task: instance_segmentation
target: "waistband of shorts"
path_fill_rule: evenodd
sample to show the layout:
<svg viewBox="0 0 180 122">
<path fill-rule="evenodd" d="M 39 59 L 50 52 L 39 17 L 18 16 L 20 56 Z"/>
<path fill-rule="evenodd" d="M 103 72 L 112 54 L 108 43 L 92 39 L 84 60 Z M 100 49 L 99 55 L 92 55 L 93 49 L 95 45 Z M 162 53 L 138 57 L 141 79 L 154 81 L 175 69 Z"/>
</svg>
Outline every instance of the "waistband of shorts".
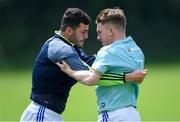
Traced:
<svg viewBox="0 0 180 122">
<path fill-rule="evenodd" d="M 123 108 L 119 108 L 114 110 L 104 110 L 99 113 L 100 114 L 105 113 L 103 112 L 113 113 L 118 111 L 119 112 L 126 110 L 135 109 L 136 111 L 136 107 L 132 105 L 128 106 L 127 106 Z"/>
<path fill-rule="evenodd" d="M 64 102 L 63 100 L 56 99 L 56 96 L 55 98 L 50 94 L 39 94 L 31 93 L 31 95 L 30 99 L 36 103 L 49 109 L 55 112 L 60 114 L 64 111 L 65 107 Z"/>
<path fill-rule="evenodd" d="M 52 110 L 51 110 L 46 107 L 39 104 L 33 101 L 32 100 L 30 104 L 31 106 L 31 107 L 39 109 L 40 106 L 44 107 L 46 112 L 49 114 L 56 115 L 54 116 L 59 116 L 60 114 Z"/>
</svg>

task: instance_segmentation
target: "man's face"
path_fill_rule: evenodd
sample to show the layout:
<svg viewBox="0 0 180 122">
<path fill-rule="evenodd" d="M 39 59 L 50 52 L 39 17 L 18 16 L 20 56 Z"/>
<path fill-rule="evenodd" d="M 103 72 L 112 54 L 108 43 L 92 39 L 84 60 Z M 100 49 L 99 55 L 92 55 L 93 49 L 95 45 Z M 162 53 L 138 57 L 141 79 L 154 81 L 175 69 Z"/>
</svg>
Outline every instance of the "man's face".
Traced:
<svg viewBox="0 0 180 122">
<path fill-rule="evenodd" d="M 73 40 L 77 46 L 77 47 L 82 48 L 86 39 L 88 38 L 88 35 L 89 25 L 86 25 L 82 23 L 80 23 L 80 26 L 76 28 L 76 29 L 72 35 L 71 38 L 71 40 Z"/>
<path fill-rule="evenodd" d="M 110 36 L 108 30 L 109 32 L 109 29 L 107 25 L 102 25 L 102 23 L 97 23 L 97 29 L 96 30 L 97 34 L 97 38 L 100 42 L 101 40 L 102 45 L 105 46 L 110 44 Z"/>
</svg>

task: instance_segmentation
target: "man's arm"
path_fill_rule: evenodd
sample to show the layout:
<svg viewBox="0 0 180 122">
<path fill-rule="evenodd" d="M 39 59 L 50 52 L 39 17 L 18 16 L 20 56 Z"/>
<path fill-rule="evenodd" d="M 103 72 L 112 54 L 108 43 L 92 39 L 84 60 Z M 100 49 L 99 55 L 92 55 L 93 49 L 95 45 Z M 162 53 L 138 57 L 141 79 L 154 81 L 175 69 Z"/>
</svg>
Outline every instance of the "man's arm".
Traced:
<svg viewBox="0 0 180 122">
<path fill-rule="evenodd" d="M 131 81 L 132 79 L 132 81 L 137 83 L 142 82 L 142 81 L 144 78 L 147 72 L 147 70 L 141 71 L 135 71 L 135 72 L 123 75 L 123 76 L 122 78 L 118 78 L 122 76 L 115 75 L 117 76 L 115 77 L 114 78 L 115 73 L 112 78 L 112 73 L 110 78 L 107 73 L 106 75 L 105 73 L 104 78 L 106 78 L 107 79 L 103 79 L 102 75 L 100 73 L 93 70 L 86 70 L 76 71 L 71 69 L 67 63 L 63 61 L 61 65 L 58 61 L 57 64 L 61 69 L 61 70 L 67 74 L 71 77 L 72 77 L 83 84 L 88 85 L 95 85 L 106 86 L 110 86 L 119 85 L 124 83 L 124 78 L 123 77 L 126 77 L 125 79 L 129 81 Z M 100 81 L 101 76 L 104 81 L 101 81 L 101 79 Z M 112 80 L 113 79 L 115 80 Z M 113 81 L 115 82 L 112 82 Z"/>
<path fill-rule="evenodd" d="M 83 84 L 90 86 L 91 85 L 96 85 L 96 82 L 101 78 L 101 74 L 98 73 L 92 70 L 91 71 L 89 70 L 82 70 L 78 71 L 72 70 L 68 64 L 64 61 L 63 60 L 61 65 L 58 61 L 56 64 L 60 67 L 62 71 L 69 75 L 69 76 L 82 83 Z"/>
<path fill-rule="evenodd" d="M 112 74 L 114 73 L 105 73 L 100 79 L 99 81 L 98 79 L 97 85 L 102 86 L 107 86 L 122 85 L 126 83 L 126 82 L 141 83 L 144 79 L 147 73 L 147 69 L 143 69 L 145 70 L 137 70 L 130 73 Z"/>
<path fill-rule="evenodd" d="M 109 73 L 102 74 L 104 75 L 99 79 L 101 80 L 98 80 L 97 85 L 102 86 L 110 86 L 123 84 L 127 81 L 133 82 L 140 83 L 142 82 L 147 72 L 147 69 L 143 70 L 145 71 L 139 70 L 137 70 L 131 73 L 123 73 L 119 74 Z M 90 66 L 92 66 L 93 61 L 94 63 L 95 58 L 96 57 L 92 55 L 88 55 L 83 51 L 84 50 L 75 45 L 74 47 L 78 53 L 78 54 L 82 60 L 88 64 Z"/>
<path fill-rule="evenodd" d="M 129 73 L 125 73 L 124 75 L 126 76 L 124 78 L 126 79 L 123 81 L 128 82 L 132 82 L 141 83 L 144 79 L 147 74 L 147 71 L 149 70 L 145 69 L 143 70 L 137 70 L 133 72 Z"/>
</svg>

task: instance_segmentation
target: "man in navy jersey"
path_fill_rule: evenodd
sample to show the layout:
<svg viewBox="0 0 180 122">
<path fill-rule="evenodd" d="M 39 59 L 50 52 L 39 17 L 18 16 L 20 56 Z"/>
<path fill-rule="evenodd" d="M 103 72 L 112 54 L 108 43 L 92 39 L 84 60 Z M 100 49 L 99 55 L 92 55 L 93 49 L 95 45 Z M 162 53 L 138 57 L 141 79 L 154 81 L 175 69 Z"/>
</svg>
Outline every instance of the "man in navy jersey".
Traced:
<svg viewBox="0 0 180 122">
<path fill-rule="evenodd" d="M 76 8 L 68 8 L 65 12 L 61 21 L 60 31 L 57 31 L 54 36 L 47 40 L 42 47 L 34 63 L 32 77 L 32 89 L 30 98 L 32 101 L 26 109 L 23 114 L 20 121 L 63 121 L 60 115 L 64 110 L 66 105 L 67 100 L 71 88 L 77 81 L 73 79 L 61 71 L 59 67 L 55 63 L 64 60 L 70 65 L 72 69 L 77 70 L 89 70 L 87 63 L 91 65 L 95 58 L 94 56 L 86 56 L 81 49 L 85 41 L 88 37 L 88 33 L 90 21 L 90 17 L 86 13 L 80 9 Z M 138 71 L 137 72 L 124 75 L 116 75 L 116 79 L 120 82 L 115 83 L 116 85 L 123 83 L 123 79 L 141 82 L 145 76 L 142 72 Z M 97 85 L 95 84 L 91 84 L 82 82 L 86 85 Z M 112 77 L 112 76 L 106 78 L 105 82 Z"/>
</svg>

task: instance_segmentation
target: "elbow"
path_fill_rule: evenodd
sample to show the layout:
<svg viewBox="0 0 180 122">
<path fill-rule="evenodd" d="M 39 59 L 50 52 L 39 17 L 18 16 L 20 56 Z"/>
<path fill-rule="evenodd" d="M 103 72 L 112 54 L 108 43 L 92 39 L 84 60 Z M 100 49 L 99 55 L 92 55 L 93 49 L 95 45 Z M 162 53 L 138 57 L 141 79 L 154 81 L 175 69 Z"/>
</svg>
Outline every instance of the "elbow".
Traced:
<svg viewBox="0 0 180 122">
<path fill-rule="evenodd" d="M 93 86 L 97 84 L 97 81 L 93 79 L 87 79 L 86 84 L 88 86 Z"/>
<path fill-rule="evenodd" d="M 85 85 L 89 86 L 93 86 L 97 84 L 97 82 L 100 78 L 100 76 L 95 74 L 96 73 L 89 72 L 88 76 L 87 76 L 82 79 L 79 80 L 84 81 L 82 82 L 86 84 Z"/>
</svg>

